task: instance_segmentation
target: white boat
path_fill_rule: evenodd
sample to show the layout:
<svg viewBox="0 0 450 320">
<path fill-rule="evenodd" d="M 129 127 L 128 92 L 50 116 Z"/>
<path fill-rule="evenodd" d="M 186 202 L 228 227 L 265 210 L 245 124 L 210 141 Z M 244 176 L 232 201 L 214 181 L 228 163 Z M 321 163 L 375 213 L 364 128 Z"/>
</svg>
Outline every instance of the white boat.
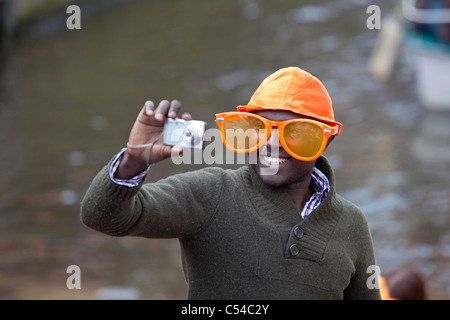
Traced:
<svg viewBox="0 0 450 320">
<path fill-rule="evenodd" d="M 406 44 L 411 48 L 410 52 L 414 55 L 414 64 L 416 75 L 417 90 L 422 103 L 426 108 L 436 110 L 450 110 L 450 43 L 442 42 L 435 38 L 414 31 L 407 27 L 406 34 Z M 416 1 L 410 0 L 403 0 L 402 5 L 402 13 L 405 19 L 410 23 L 406 24 L 410 26 L 414 24 L 437 24 L 450 23 L 450 9 L 416 9 Z"/>
</svg>

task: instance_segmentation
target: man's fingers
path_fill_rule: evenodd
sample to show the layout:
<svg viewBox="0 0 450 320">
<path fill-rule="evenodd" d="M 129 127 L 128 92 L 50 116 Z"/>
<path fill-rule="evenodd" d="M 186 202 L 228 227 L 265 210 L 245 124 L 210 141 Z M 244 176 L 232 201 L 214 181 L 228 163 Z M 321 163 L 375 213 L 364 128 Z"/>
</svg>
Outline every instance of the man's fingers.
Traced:
<svg viewBox="0 0 450 320">
<path fill-rule="evenodd" d="M 154 112 L 154 105 L 153 101 L 149 101 L 151 100 L 147 101 L 146 101 L 144 105 L 146 114 L 149 116 L 153 116 Z"/>
<path fill-rule="evenodd" d="M 170 102 L 167 100 L 162 100 L 159 104 L 155 112 L 155 119 L 161 121 L 163 121 L 165 118 L 168 112 L 170 106 Z"/>
<path fill-rule="evenodd" d="M 172 118 L 176 118 L 182 106 L 179 100 L 174 99 L 176 100 L 172 100 L 172 103 L 171 101 L 169 110 L 168 114 L 168 117 Z"/>
<path fill-rule="evenodd" d="M 181 117 L 183 120 L 188 120 L 186 121 L 192 120 L 192 117 L 190 113 L 185 112 Z"/>
<path fill-rule="evenodd" d="M 182 105 L 180 101 L 175 99 L 170 102 L 167 100 L 162 100 L 158 106 L 155 111 L 155 106 L 153 102 L 149 100 L 145 102 L 144 107 L 144 113 L 148 116 L 154 116 L 155 119 L 159 121 L 163 121 L 166 117 L 175 118 L 177 117 Z M 191 120 L 191 116 L 188 114 L 182 116 L 182 118 L 186 120 Z"/>
</svg>

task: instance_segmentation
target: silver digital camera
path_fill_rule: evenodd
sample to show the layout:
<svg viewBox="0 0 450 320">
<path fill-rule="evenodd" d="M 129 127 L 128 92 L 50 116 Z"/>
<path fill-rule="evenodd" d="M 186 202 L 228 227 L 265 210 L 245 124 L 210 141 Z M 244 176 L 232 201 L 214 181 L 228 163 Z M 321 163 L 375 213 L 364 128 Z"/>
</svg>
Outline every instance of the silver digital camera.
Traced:
<svg viewBox="0 0 450 320">
<path fill-rule="evenodd" d="M 186 148 L 203 149 L 203 137 L 205 130 L 206 126 L 206 122 L 195 120 L 189 120 L 189 121 L 177 118 L 175 119 L 167 118 L 164 126 L 163 135 L 163 142 L 165 145 L 176 146 L 174 145 L 181 146 Z"/>
</svg>

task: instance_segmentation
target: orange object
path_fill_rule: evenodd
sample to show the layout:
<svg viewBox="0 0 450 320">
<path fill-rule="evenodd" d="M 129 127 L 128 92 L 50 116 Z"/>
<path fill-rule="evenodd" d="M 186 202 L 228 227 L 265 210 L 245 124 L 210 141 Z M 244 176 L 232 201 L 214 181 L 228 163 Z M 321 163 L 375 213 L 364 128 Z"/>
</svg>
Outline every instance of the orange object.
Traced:
<svg viewBox="0 0 450 320">
<path fill-rule="evenodd" d="M 331 98 L 323 84 L 315 77 L 309 73 L 297 67 L 288 67 L 281 69 L 264 79 L 251 98 L 247 105 L 242 105 L 237 107 L 237 111 L 247 112 L 259 110 L 288 110 L 298 114 L 314 118 L 328 124 L 332 127 L 339 126 L 339 132 L 343 124 L 335 121 Z"/>
<path fill-rule="evenodd" d="M 387 285 L 386 280 L 383 276 L 379 276 L 380 291 L 381 299 L 384 300 L 398 300 L 396 299 L 391 297 L 388 286 Z"/>
<path fill-rule="evenodd" d="M 227 112 L 216 114 L 216 122 L 219 127 L 223 141 L 226 147 L 232 151 L 239 153 L 246 153 L 254 151 L 264 145 L 271 135 L 273 127 L 277 127 L 279 140 L 284 149 L 293 157 L 299 160 L 306 161 L 311 161 L 316 159 L 322 154 L 326 147 L 329 138 L 334 135 L 339 135 L 340 131 L 340 126 L 336 125 L 332 127 L 322 122 L 310 119 L 303 118 L 299 118 L 282 121 L 272 121 L 256 114 L 245 112 Z"/>
</svg>

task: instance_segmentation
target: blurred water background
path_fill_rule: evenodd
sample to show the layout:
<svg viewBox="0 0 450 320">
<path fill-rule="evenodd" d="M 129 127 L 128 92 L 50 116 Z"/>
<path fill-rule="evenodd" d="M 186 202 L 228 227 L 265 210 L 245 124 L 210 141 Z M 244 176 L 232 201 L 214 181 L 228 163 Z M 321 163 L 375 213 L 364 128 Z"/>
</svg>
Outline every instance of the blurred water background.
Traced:
<svg viewBox="0 0 450 320">
<path fill-rule="evenodd" d="M 418 98 L 414 65 L 409 49 L 403 44 L 400 49 L 399 62 L 393 78 L 387 84 L 375 80 L 366 68 L 377 40 L 378 31 L 366 28 L 368 0 L 301 1 L 236 0 L 218 1 L 196 0 L 120 1 L 96 11 L 89 5 L 81 6 L 82 30 L 67 30 L 65 8 L 61 10 L 64 19 L 47 19 L 29 26 L 20 37 L 7 43 L 1 52 L 0 83 L 0 299 L 185 299 L 186 285 L 182 273 L 177 240 L 152 240 L 136 238 L 113 238 L 88 229 L 79 221 L 79 204 L 92 178 L 126 143 L 129 131 L 145 100 L 179 99 L 194 118 L 206 121 L 213 128 L 214 113 L 232 110 L 239 104 L 246 103 L 262 79 L 280 67 L 292 65 L 299 66 L 318 76 L 329 90 L 333 100 L 337 119 L 344 124 L 342 133 L 325 152 L 335 168 L 338 192 L 357 204 L 364 210 L 373 236 L 378 264 L 385 276 L 400 267 L 408 266 L 422 272 L 430 299 L 446 299 L 450 298 L 450 149 L 449 136 L 450 111 L 431 111 L 423 107 Z M 174 165 L 168 160 L 156 166 L 146 181 L 153 181 L 172 174 L 197 168 L 193 165 Z M 66 286 L 69 265 L 79 265 L 81 272 L 81 290 L 69 290 Z M 376 1 L 385 17 L 392 8 L 392 1 Z M 106 2 L 92 0 L 98 6 Z"/>
</svg>

